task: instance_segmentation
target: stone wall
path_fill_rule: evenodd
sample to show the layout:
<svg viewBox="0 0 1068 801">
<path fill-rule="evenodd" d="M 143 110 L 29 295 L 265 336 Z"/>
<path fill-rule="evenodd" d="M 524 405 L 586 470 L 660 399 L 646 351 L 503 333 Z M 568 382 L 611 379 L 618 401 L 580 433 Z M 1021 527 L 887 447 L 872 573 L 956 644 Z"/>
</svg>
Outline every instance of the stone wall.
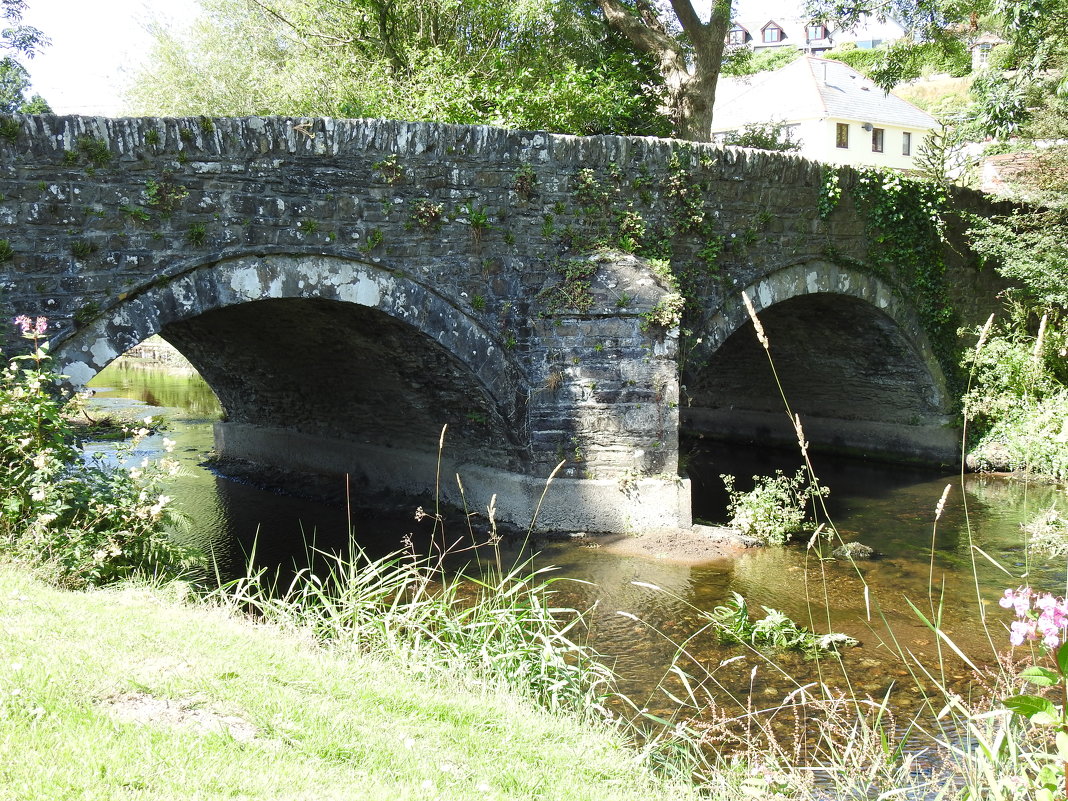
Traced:
<svg viewBox="0 0 1068 801">
<path fill-rule="evenodd" d="M 7 314 L 48 315 L 54 346 L 75 380 L 86 380 L 119 353 L 158 332 L 184 352 L 217 388 L 232 422 L 387 447 L 450 423 L 461 460 L 540 478 L 561 461 L 563 478 L 620 483 L 658 475 L 676 481 L 680 407 L 678 331 L 666 310 L 671 288 L 658 274 L 669 257 L 675 273 L 694 275 L 709 341 L 717 340 L 716 319 L 737 327 L 739 290 L 820 260 L 862 266 L 870 247 L 863 222 L 847 202 L 825 221 L 816 214 L 823 167 L 792 157 L 641 138 L 557 136 L 492 128 L 380 121 L 271 118 L 225 119 L 118 119 L 36 116 L 0 120 L 0 299 Z M 924 343 L 909 328 L 906 339 L 925 368 Z M 372 348 L 379 329 L 398 354 Z M 330 397 L 308 396 L 309 386 L 321 387 Z"/>
</svg>

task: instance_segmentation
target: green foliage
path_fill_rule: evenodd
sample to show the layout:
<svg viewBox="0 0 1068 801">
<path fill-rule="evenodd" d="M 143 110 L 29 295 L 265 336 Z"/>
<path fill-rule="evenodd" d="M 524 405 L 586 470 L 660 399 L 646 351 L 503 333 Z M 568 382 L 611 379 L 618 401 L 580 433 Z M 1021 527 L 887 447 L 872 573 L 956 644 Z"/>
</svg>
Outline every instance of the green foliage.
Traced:
<svg viewBox="0 0 1068 801">
<path fill-rule="evenodd" d="M 780 470 L 773 476 L 754 476 L 755 487 L 747 493 L 735 490 L 735 477 L 729 474 L 721 475 L 729 497 L 728 503 L 729 525 L 747 535 L 757 537 L 773 544 L 782 545 L 795 534 L 806 530 L 806 507 L 812 498 L 828 495 L 829 490 L 812 482 L 806 470 L 802 467 L 794 477 L 787 476 Z"/>
<path fill-rule="evenodd" d="M 778 69 L 796 60 L 802 54 L 799 49 L 790 47 L 768 48 L 755 53 L 747 48 L 740 49 L 724 62 L 721 74 L 731 76 L 744 76 Z"/>
<path fill-rule="evenodd" d="M 485 310 L 486 306 L 486 297 L 480 294 L 472 295 L 471 301 L 471 305 L 474 310 L 480 312 Z"/>
<path fill-rule="evenodd" d="M 801 143 L 793 138 L 793 130 L 784 123 L 768 122 L 766 123 L 751 123 L 746 125 L 739 131 L 727 134 L 722 141 L 724 145 L 759 149 L 783 152 L 795 152 L 800 150 Z"/>
<path fill-rule="evenodd" d="M 959 377 L 956 315 L 949 298 L 945 281 L 945 266 L 942 250 L 948 205 L 948 196 L 945 188 L 937 184 L 904 177 L 892 171 L 866 168 L 860 170 L 853 192 L 858 210 L 864 218 L 871 245 L 868 256 L 869 264 L 892 283 L 916 309 L 948 381 L 955 386 Z"/>
<path fill-rule="evenodd" d="M 587 313 L 592 307 L 594 299 L 592 293 L 592 279 L 596 274 L 599 266 L 595 259 L 571 259 L 556 267 L 562 279 L 556 284 L 542 291 L 539 296 L 546 312 L 551 313 L 565 309 L 573 309 L 581 313 Z"/>
<path fill-rule="evenodd" d="M 534 194 L 537 180 L 536 174 L 532 165 L 527 163 L 520 166 L 515 175 L 513 185 L 513 189 L 520 198 L 526 201 L 530 199 Z"/>
<path fill-rule="evenodd" d="M 2 239 L 0 242 L 0 263 L 5 263 L 11 261 L 14 256 L 14 251 L 8 239 Z"/>
<path fill-rule="evenodd" d="M 412 202 L 410 212 L 410 220 L 425 230 L 438 230 L 445 221 L 444 205 L 424 198 Z"/>
<path fill-rule="evenodd" d="M 363 252 L 368 253 L 381 245 L 384 241 L 384 235 L 380 229 L 372 229 L 368 234 L 367 239 L 364 244 L 360 248 Z"/>
<path fill-rule="evenodd" d="M 539 0 L 517 3 L 489 0 L 456 3 L 452 0 L 356 0 L 342 5 L 326 0 L 267 0 L 253 4 L 238 0 L 207 0 L 203 17 L 186 36 L 158 27 L 155 48 L 130 93 L 134 112 L 159 116 L 209 115 L 232 116 L 270 114 L 431 120 L 583 134 L 610 133 L 666 134 L 653 88 L 660 83 L 655 69 L 626 39 L 609 31 L 602 17 L 586 5 Z"/>
<path fill-rule="evenodd" d="M 852 43 L 846 43 L 853 46 L 849 47 L 843 45 L 821 55 L 824 58 L 839 61 L 844 63 L 866 76 L 870 74 L 873 68 L 882 62 L 884 55 L 883 49 L 874 48 L 860 49 Z"/>
<path fill-rule="evenodd" d="M 0 59 L 0 113 L 19 113 L 30 114 L 51 113 L 51 108 L 44 98 L 36 94 L 27 100 L 26 94 L 31 85 L 30 76 L 26 69 L 11 56 Z"/>
<path fill-rule="evenodd" d="M 71 251 L 73 256 L 78 259 L 85 259 L 92 255 L 96 249 L 95 243 L 85 240 L 76 240 L 71 243 Z"/>
<path fill-rule="evenodd" d="M 13 357 L 0 372 L 0 402 L 5 412 L 0 418 L 0 493 L 0 553 L 39 567 L 56 582 L 68 586 L 103 584 L 135 575 L 174 576 L 194 565 L 193 553 L 172 543 L 164 529 L 173 520 L 168 497 L 160 493 L 162 472 L 145 467 L 130 470 L 84 459 L 66 415 L 75 401 L 61 387 L 60 378 L 51 372 L 44 347 L 35 342 L 33 354 Z"/>
<path fill-rule="evenodd" d="M 86 325 L 97 317 L 100 313 L 100 309 L 99 304 L 93 301 L 84 304 L 75 310 L 72 316 L 75 322 L 81 325 Z"/>
<path fill-rule="evenodd" d="M 1021 527 L 1027 536 L 1027 547 L 1029 554 L 1037 554 L 1042 556 L 1055 558 L 1068 556 L 1068 518 L 1055 505 L 1040 513 Z"/>
<path fill-rule="evenodd" d="M 110 146 L 107 141 L 93 136 L 82 136 L 77 138 L 76 143 L 76 150 L 94 167 L 102 167 L 109 163 L 112 157 Z"/>
<path fill-rule="evenodd" d="M 160 144 L 161 139 L 159 131 L 155 129 L 147 131 L 144 138 L 147 145 L 156 146 Z"/>
<path fill-rule="evenodd" d="M 975 251 L 995 265 L 999 273 L 1018 285 L 1018 291 L 1028 304 L 1038 308 L 1061 309 L 1068 308 L 1068 208 L 1047 208 L 1035 210 L 1014 210 L 1011 214 L 989 218 L 972 217 L 968 233 L 971 245 Z"/>
<path fill-rule="evenodd" d="M 151 219 L 151 215 L 146 211 L 143 208 L 128 204 L 121 204 L 118 210 L 129 219 L 139 223 L 146 223 Z"/>
<path fill-rule="evenodd" d="M 824 168 L 822 188 L 817 201 L 817 213 L 821 219 L 827 219 L 840 202 L 842 190 L 841 190 L 839 174 L 837 170 L 832 168 Z"/>
<path fill-rule="evenodd" d="M 394 153 L 382 159 L 373 163 L 372 167 L 376 170 L 383 181 L 390 185 L 398 184 L 404 177 L 404 171 L 398 162 L 398 155 Z"/>
<path fill-rule="evenodd" d="M 0 138 L 10 143 L 16 142 L 21 131 L 21 127 L 16 119 L 8 117 L 0 120 Z"/>
<path fill-rule="evenodd" d="M 676 327 L 681 321 L 685 305 L 685 299 L 678 292 L 672 292 L 663 296 L 652 309 L 642 314 L 642 320 L 641 327 L 643 331 L 648 331 L 651 327 L 666 330 Z"/>
<path fill-rule="evenodd" d="M 812 656 L 841 647 L 853 647 L 859 645 L 857 640 L 842 634 L 819 635 L 792 620 L 779 610 L 763 607 L 765 615 L 762 619 L 754 621 L 751 616 L 746 599 L 737 592 L 732 592 L 732 599 L 725 604 L 715 607 L 711 615 L 717 633 L 722 641 L 729 643 L 740 643 L 759 649 L 800 651 Z"/>
<path fill-rule="evenodd" d="M 200 223 L 191 224 L 186 234 L 186 238 L 189 243 L 195 247 L 199 247 L 205 245 L 207 233 L 205 225 Z"/>
<path fill-rule="evenodd" d="M 170 171 L 165 171 L 159 180 L 153 179 L 146 180 L 144 194 L 146 204 L 156 209 L 164 216 L 168 216 L 179 208 L 182 202 L 188 195 L 188 189 L 183 185 L 178 183 Z"/>
<path fill-rule="evenodd" d="M 988 328 L 985 336 L 980 335 L 980 346 L 963 353 L 963 365 L 971 377 L 970 387 L 963 400 L 964 415 L 969 424 L 969 462 L 976 469 L 1017 470 L 1041 474 L 1061 479 L 1068 478 L 1068 360 L 1068 339 L 1061 316 L 1052 310 L 1036 324 L 1033 311 L 1024 303 L 1010 304 L 1008 315 Z"/>
</svg>

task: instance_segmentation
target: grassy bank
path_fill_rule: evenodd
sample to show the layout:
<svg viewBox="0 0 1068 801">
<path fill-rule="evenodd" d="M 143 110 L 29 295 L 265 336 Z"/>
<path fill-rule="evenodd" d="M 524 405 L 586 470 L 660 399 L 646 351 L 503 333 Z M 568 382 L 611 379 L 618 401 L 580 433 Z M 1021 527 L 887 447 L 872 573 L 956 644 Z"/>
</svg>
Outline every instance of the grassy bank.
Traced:
<svg viewBox="0 0 1068 801">
<path fill-rule="evenodd" d="M 397 664 L 318 644 L 298 631 L 246 621 L 226 609 L 179 599 L 176 591 L 133 587 L 74 592 L 57 590 L 8 565 L 0 570 L 0 799 L 212 799 L 216 798 L 311 799 L 625 799 L 688 798 L 693 792 L 652 778 L 624 742 L 603 729 L 580 724 L 573 716 L 550 714 L 491 685 L 465 682 L 464 675 L 421 677 Z"/>
</svg>

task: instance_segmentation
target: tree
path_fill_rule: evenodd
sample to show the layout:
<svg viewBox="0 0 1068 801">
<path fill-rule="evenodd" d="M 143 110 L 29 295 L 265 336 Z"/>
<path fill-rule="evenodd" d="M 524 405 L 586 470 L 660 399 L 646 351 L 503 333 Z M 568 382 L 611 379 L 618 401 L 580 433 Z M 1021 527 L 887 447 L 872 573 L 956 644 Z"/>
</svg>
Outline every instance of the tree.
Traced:
<svg viewBox="0 0 1068 801">
<path fill-rule="evenodd" d="M 5 51 L 9 54 L 0 58 L 0 112 L 48 113 L 52 110 L 39 94 L 27 100 L 25 94 L 30 86 L 29 74 L 16 57 L 20 56 L 30 59 L 42 48 L 51 43 L 39 29 L 22 24 L 22 18 L 27 6 L 25 0 L 0 0 L 0 15 L 9 25 L 0 31 L 0 53 Z"/>
<path fill-rule="evenodd" d="M 655 5 L 649 0 L 597 0 L 609 24 L 627 37 L 634 46 L 654 59 L 662 78 L 666 94 L 664 102 L 675 136 L 696 141 L 708 141 L 710 137 L 715 93 L 724 57 L 731 15 L 730 0 L 713 0 L 709 21 L 703 23 L 690 0 L 670 0 L 670 12 L 663 4 Z"/>
<path fill-rule="evenodd" d="M 135 112 L 155 114 L 276 114 L 377 117 L 491 124 L 583 134 L 612 132 L 659 135 L 666 131 L 657 109 L 656 73 L 624 38 L 612 31 L 594 11 L 593 0 L 462 0 L 207 0 L 203 17 L 187 37 L 157 28 L 157 45 L 129 98 Z"/>
</svg>

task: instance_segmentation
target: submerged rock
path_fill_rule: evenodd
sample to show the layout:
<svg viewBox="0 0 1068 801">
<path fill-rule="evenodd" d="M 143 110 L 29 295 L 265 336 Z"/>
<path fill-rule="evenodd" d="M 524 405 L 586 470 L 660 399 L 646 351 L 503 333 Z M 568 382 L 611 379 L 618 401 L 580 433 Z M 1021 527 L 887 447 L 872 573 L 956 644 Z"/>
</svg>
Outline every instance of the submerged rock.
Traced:
<svg viewBox="0 0 1068 801">
<path fill-rule="evenodd" d="M 877 558 L 877 554 L 871 547 L 859 542 L 850 542 L 842 545 L 832 551 L 832 556 L 838 559 L 866 560 Z"/>
</svg>

